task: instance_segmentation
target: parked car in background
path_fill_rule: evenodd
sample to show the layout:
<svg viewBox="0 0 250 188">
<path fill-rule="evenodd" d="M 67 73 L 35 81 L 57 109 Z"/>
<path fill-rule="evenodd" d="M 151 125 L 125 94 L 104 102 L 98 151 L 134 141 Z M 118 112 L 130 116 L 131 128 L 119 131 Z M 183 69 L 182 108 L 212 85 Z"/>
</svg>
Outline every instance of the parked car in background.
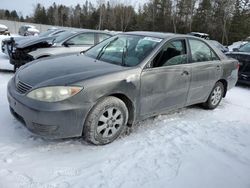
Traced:
<svg viewBox="0 0 250 188">
<path fill-rule="evenodd" d="M 8 28 L 6 25 L 0 24 L 0 35 L 10 35 L 10 31 L 9 33 Z"/>
<path fill-rule="evenodd" d="M 238 49 L 245 44 L 249 42 L 245 41 L 238 41 L 236 42 L 235 42 L 228 46 L 228 48 L 230 52 Z"/>
<path fill-rule="evenodd" d="M 192 33 L 188 33 L 188 35 L 196 36 L 197 37 L 209 40 L 210 36 L 209 38 L 209 34 L 205 33 L 195 32 L 190 32 Z"/>
<path fill-rule="evenodd" d="M 56 55 L 65 55 L 75 53 L 79 53 L 88 49 L 94 45 L 112 36 L 110 33 L 101 31 L 93 30 L 71 30 L 65 32 L 58 36 L 54 37 L 41 38 L 34 40 L 24 41 L 20 41 L 13 46 L 12 49 L 13 49 L 10 53 L 10 63 L 14 65 L 14 69 L 18 68 L 22 65 L 26 64 L 28 62 L 38 59 Z"/>
<path fill-rule="evenodd" d="M 222 44 L 215 40 L 208 40 L 209 42 L 210 43 L 216 47 L 224 53 L 228 52 L 229 51 L 228 47 L 222 45 Z"/>
<path fill-rule="evenodd" d="M 1 47 L 2 52 L 6 54 L 6 55 L 10 55 L 9 54 L 8 48 L 10 51 L 11 44 L 13 43 L 17 43 L 21 41 L 21 40 L 24 41 L 31 41 L 29 40 L 34 39 L 36 40 L 39 36 L 40 38 L 45 37 L 49 37 L 56 36 L 66 31 L 65 29 L 55 29 L 53 30 L 49 30 L 45 32 L 43 32 L 36 36 L 18 36 L 7 38 L 2 40 Z"/>
<path fill-rule="evenodd" d="M 36 27 L 32 25 L 24 25 L 20 27 L 18 33 L 19 35 L 24 36 L 37 35 L 41 32 L 37 29 L 36 28 Z"/>
<path fill-rule="evenodd" d="M 238 49 L 235 48 L 233 52 L 230 52 L 226 53 L 226 55 L 233 58 L 238 60 L 239 62 L 239 67 L 238 82 L 250 85 L 250 42 L 249 42 L 245 44 Z"/>
<path fill-rule="evenodd" d="M 212 109 L 216 108 L 229 89 L 233 87 L 237 81 L 238 65 L 237 60 L 227 58 L 221 51 L 200 38 L 184 35 L 149 32 L 129 32 L 114 36 L 98 44 L 84 53 L 38 60 L 22 66 L 8 84 L 8 100 L 12 114 L 23 121 L 28 129 L 34 133 L 49 138 L 64 138 L 82 136 L 89 142 L 96 144 L 106 144 L 113 141 L 122 134 L 126 127 L 148 117 L 193 104 L 202 103 L 205 108 Z M 66 40 L 69 44 L 80 40 Z"/>
</svg>

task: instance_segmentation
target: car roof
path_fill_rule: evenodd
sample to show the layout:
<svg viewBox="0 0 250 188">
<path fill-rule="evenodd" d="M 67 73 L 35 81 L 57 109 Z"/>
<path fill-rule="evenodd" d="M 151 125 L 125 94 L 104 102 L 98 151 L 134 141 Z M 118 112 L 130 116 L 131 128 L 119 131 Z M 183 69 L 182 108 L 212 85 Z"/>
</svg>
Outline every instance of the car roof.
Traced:
<svg viewBox="0 0 250 188">
<path fill-rule="evenodd" d="M 87 29 L 66 29 L 66 31 L 71 32 L 76 34 L 88 32 L 92 32 L 99 33 L 108 34 L 112 35 L 112 33 L 108 31 L 97 30 Z"/>
<path fill-rule="evenodd" d="M 162 38 L 167 38 L 172 36 L 176 34 L 172 33 L 157 32 L 143 31 L 142 31 L 135 31 L 131 32 L 127 32 L 123 34 L 128 34 L 139 35 L 151 37 Z"/>
<path fill-rule="evenodd" d="M 171 33 L 158 32 L 142 31 L 135 31 L 133 32 L 126 32 L 123 34 L 129 34 L 138 35 L 152 37 L 166 39 L 164 38 L 179 37 L 183 37 L 196 38 L 198 38 L 190 35 L 183 34 Z"/>
</svg>

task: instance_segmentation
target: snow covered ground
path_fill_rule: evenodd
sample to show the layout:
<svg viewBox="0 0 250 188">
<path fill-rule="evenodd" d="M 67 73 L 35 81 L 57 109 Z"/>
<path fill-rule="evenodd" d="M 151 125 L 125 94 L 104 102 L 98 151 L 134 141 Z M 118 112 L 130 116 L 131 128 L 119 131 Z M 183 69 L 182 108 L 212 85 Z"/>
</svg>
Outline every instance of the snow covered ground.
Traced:
<svg viewBox="0 0 250 188">
<path fill-rule="evenodd" d="M 109 187 L 136 188 L 140 187 L 153 188 L 163 187 L 178 188 L 250 188 L 250 87 L 237 86 L 231 90 L 218 108 L 212 111 L 202 109 L 197 106 L 188 107 L 168 114 L 144 121 L 135 126 L 130 134 L 108 145 L 102 146 L 89 145 L 80 139 L 71 139 L 51 141 L 42 139 L 28 132 L 24 126 L 12 117 L 9 112 L 6 94 L 6 86 L 13 73 L 0 72 L 0 188 L 56 188 L 80 187 L 93 188 Z M 6 56 L 0 53 L 0 68 L 12 68 L 9 64 Z"/>
</svg>

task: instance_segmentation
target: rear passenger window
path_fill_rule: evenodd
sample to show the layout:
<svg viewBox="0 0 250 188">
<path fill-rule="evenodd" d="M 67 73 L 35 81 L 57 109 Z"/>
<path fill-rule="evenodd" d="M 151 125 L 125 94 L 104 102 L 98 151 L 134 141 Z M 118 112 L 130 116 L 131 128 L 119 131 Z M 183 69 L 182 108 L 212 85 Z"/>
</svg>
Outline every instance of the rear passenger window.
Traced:
<svg viewBox="0 0 250 188">
<path fill-rule="evenodd" d="M 210 61 L 219 60 L 218 56 L 216 55 L 208 45 L 203 42 L 199 40 L 191 39 L 189 39 L 190 49 L 191 47 L 192 62 L 197 62 Z"/>
<path fill-rule="evenodd" d="M 152 66 L 155 67 L 159 67 L 176 65 L 183 64 L 187 63 L 187 56 L 186 45 L 185 40 L 177 40 L 169 42 L 168 42 L 164 45 L 162 49 L 157 55 L 154 59 L 153 62 Z"/>
</svg>

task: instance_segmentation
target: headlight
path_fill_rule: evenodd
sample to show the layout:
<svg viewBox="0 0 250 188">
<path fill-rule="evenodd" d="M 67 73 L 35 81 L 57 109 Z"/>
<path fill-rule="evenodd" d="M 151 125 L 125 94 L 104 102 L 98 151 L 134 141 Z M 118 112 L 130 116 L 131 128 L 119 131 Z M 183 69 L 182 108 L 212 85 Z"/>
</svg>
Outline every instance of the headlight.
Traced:
<svg viewBox="0 0 250 188">
<path fill-rule="evenodd" d="M 51 87 L 45 87 L 33 90 L 27 94 L 27 97 L 40 101 L 49 102 L 56 102 L 64 100 L 73 96 L 80 92 L 83 88 L 81 87 L 62 86 L 61 86 L 55 86 Z"/>
</svg>

